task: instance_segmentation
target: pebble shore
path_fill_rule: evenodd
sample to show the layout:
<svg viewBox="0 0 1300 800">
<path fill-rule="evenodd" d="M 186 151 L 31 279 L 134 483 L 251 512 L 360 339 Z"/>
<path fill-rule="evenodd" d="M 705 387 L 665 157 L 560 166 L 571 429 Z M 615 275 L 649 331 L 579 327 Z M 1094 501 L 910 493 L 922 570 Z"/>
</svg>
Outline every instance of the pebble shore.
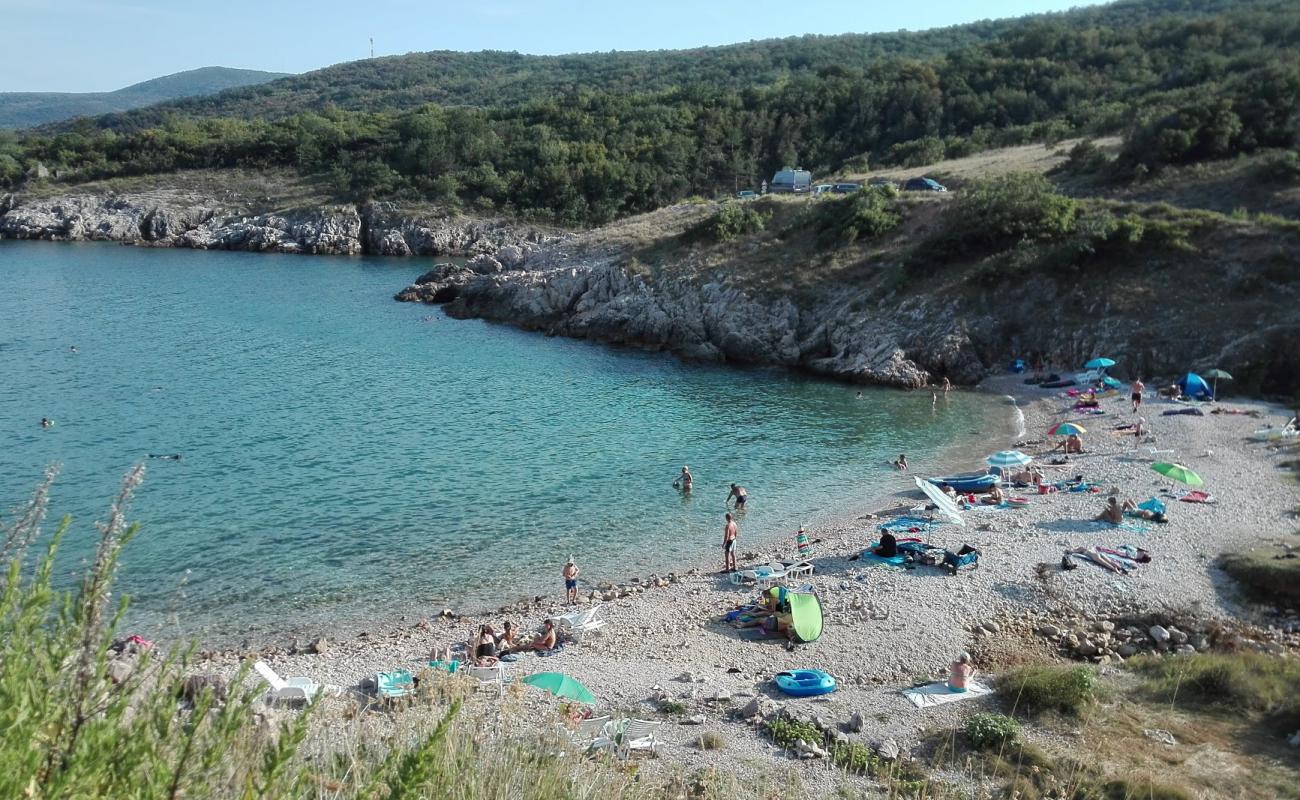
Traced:
<svg viewBox="0 0 1300 800">
<path fill-rule="evenodd" d="M 1025 417 L 1024 453 L 1039 455 L 1049 447 L 1048 427 L 1072 419 L 1087 426 L 1086 453 L 1046 467 L 1050 481 L 1082 475 L 1102 492 L 1030 495 L 1027 508 L 967 511 L 965 527 L 942 525 L 923 536 L 953 551 L 968 543 L 983 551 L 978 568 L 950 576 L 936 568 L 901 569 L 849 560 L 875 539 L 881 515 L 847 519 L 808 533 L 817 541 L 809 557 L 817 572 L 796 582 L 813 584 L 825 609 L 825 631 L 821 639 L 788 652 L 779 640 L 751 640 L 718 619 L 726 611 L 757 594 L 756 588 L 735 586 L 714 566 L 687 568 L 673 575 L 601 580 L 584 589 L 582 605 L 599 602 L 605 631 L 546 658 L 523 654 L 512 666 L 513 677 L 553 670 L 577 677 L 599 698 L 601 713 L 663 720 L 663 748 L 656 762 L 662 769 L 735 768 L 737 758 L 758 759 L 777 771 L 795 769 L 807 789 L 828 791 L 849 780 L 820 759 L 799 759 L 762 736 L 752 718 L 785 708 L 890 753 L 907 753 L 924 730 L 949 727 L 994 701 L 979 699 L 918 712 L 899 690 L 924 679 L 941 677 L 955 654 L 967 649 L 985 673 L 1016 663 L 1072 658 L 1106 666 L 1142 650 L 1176 651 L 1210 647 L 1224 635 L 1269 651 L 1300 648 L 1300 621 L 1245 606 L 1213 562 L 1220 553 L 1273 543 L 1297 527 L 1291 513 L 1300 506 L 1300 486 L 1279 465 L 1286 457 L 1247 436 L 1261 426 L 1286 422 L 1285 409 L 1260 402 L 1227 400 L 1219 406 L 1253 413 L 1161 416 L 1173 403 L 1153 398 L 1142 408 L 1152 439 L 1140 443 L 1112 429 L 1134 419 L 1126 395 L 1102 399 L 1103 416 L 1077 417 L 1060 395 L 1007 376 L 986 380 L 981 390 L 1016 396 Z M 257 651 L 283 675 L 303 675 L 362 694 L 377 670 L 416 669 L 435 646 L 464 642 L 480 623 L 509 619 L 531 632 L 546 616 L 566 610 L 558 594 L 481 617 L 432 616 L 415 624 L 381 626 L 344 641 L 325 640 Z M 1198 471 L 1217 503 L 1192 505 L 1167 498 L 1170 522 L 1139 532 L 1092 524 L 1111 488 L 1138 502 L 1174 486 L 1151 470 L 1153 460 L 1176 461 Z M 1059 569 L 1063 551 L 1076 546 L 1141 546 L 1152 560 L 1127 577 L 1085 563 L 1068 572 Z M 822 668 L 839 679 L 838 691 L 820 698 L 797 699 L 781 696 L 769 682 L 775 672 L 795 668 Z M 208 652 L 197 668 L 228 677 L 249 651 Z M 741 545 L 741 568 L 794 554 L 793 530 L 788 541 L 758 554 Z M 901 509 L 920 503 L 920 493 L 900 474 L 892 504 Z M 729 743 L 726 749 L 706 752 L 693 744 L 703 731 L 718 731 Z M 664 698 L 680 701 L 687 711 L 673 717 L 657 712 Z M 532 691 L 529 702 L 542 706 L 549 698 Z"/>
</svg>

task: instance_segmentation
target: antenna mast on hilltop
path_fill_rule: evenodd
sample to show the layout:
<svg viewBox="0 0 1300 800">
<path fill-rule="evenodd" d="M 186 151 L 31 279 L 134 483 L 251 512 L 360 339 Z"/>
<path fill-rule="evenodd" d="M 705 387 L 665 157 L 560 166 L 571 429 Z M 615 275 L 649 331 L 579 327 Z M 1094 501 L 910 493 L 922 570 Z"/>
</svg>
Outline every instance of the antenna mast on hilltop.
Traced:
<svg viewBox="0 0 1300 800">
<path fill-rule="evenodd" d="M 369 37 L 370 49 L 370 58 L 374 59 L 374 48 L 373 37 Z"/>
</svg>

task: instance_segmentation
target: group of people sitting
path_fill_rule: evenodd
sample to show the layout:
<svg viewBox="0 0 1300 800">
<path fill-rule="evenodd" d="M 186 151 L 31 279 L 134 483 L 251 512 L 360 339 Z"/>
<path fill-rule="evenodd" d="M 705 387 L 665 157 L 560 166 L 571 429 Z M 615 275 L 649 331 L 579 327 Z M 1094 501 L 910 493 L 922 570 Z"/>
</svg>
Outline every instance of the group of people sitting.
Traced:
<svg viewBox="0 0 1300 800">
<path fill-rule="evenodd" d="M 548 652 L 556 648 L 558 641 L 554 621 L 548 618 L 543 624 L 543 630 L 530 641 L 521 642 L 516 639 L 518 628 L 508 620 L 504 622 L 502 632 L 498 634 L 491 624 L 484 624 L 465 642 L 465 655 L 459 662 L 467 666 L 492 667 L 503 659 L 512 661 L 519 653 L 532 652 Z M 452 663 L 452 645 L 444 648 L 435 648 L 430 657 L 433 662 Z"/>
<path fill-rule="evenodd" d="M 739 628 L 749 628 L 760 627 L 769 635 L 780 635 L 786 639 L 786 650 L 793 649 L 795 637 L 793 629 L 793 620 L 788 597 L 788 588 L 777 586 L 763 592 L 761 605 L 748 607 L 732 621 Z"/>
<path fill-rule="evenodd" d="M 964 508 L 977 504 L 984 505 L 1001 505 L 1006 499 L 1005 494 L 999 485 L 995 484 L 984 494 L 972 502 L 968 496 L 957 493 L 948 483 L 943 483 L 938 486 L 942 492 L 957 505 Z"/>
</svg>

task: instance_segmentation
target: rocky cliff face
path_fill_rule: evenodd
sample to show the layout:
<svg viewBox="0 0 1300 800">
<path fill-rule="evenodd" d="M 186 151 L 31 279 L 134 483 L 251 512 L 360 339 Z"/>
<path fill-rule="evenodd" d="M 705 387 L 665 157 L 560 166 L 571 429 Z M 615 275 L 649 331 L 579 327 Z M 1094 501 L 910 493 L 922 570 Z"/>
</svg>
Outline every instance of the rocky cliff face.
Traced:
<svg viewBox="0 0 1300 800">
<path fill-rule="evenodd" d="M 816 295 L 795 299 L 749 289 L 728 277 L 667 277 L 625 268 L 619 252 L 568 254 L 565 246 L 528 249 L 512 248 L 459 265 L 438 265 L 395 296 L 397 300 L 444 304 L 450 317 L 489 319 L 547 333 L 675 352 L 685 358 L 796 368 L 850 382 L 916 388 L 946 376 L 958 383 L 973 383 L 1012 359 L 1037 352 L 1074 365 L 1103 353 L 1124 358 L 1121 374 L 1154 378 L 1222 364 L 1234 365 L 1238 387 L 1278 394 L 1296 391 L 1300 313 L 1291 293 L 1255 293 L 1225 301 L 1214 319 L 1225 324 L 1207 324 L 1207 295 L 1229 298 L 1232 271 L 1215 270 L 1226 283 L 1205 289 L 1198 280 L 1186 298 L 1172 296 L 1157 315 L 1141 302 L 1119 305 L 1116 300 L 1142 298 L 1140 283 L 1058 281 L 1049 276 L 1034 277 L 998 291 L 871 293 L 859 287 L 829 284 Z M 1230 319 L 1256 320 L 1249 328 L 1225 322 Z"/>
<path fill-rule="evenodd" d="M 717 280 L 698 284 L 686 279 L 655 280 L 629 273 L 611 258 L 560 266 L 513 261 L 513 252 L 505 254 L 513 269 L 501 267 L 501 257 L 476 259 L 464 266 L 440 265 L 395 296 L 399 300 L 447 304 L 447 314 L 457 318 L 479 317 L 548 333 L 665 350 L 693 359 L 798 368 L 852 382 L 907 387 L 925 386 L 935 371 L 972 383 L 984 375 L 984 365 L 973 355 L 969 340 L 951 318 L 925 303 L 878 314 L 854 309 L 861 295 L 851 290 L 830 291 L 816 303 L 801 307 L 788 298 L 761 298 Z"/>
<path fill-rule="evenodd" d="M 507 245 L 534 245 L 545 238 L 539 234 L 500 223 L 451 216 L 432 218 L 407 215 L 391 204 L 341 205 L 263 213 L 222 207 L 219 203 L 177 194 L 161 197 L 149 194 L 108 196 L 86 194 L 36 200 L 10 195 L 0 197 L 0 238 L 69 241 L 112 241 L 150 246 L 336 255 L 378 254 L 395 256 L 492 253 Z"/>
</svg>

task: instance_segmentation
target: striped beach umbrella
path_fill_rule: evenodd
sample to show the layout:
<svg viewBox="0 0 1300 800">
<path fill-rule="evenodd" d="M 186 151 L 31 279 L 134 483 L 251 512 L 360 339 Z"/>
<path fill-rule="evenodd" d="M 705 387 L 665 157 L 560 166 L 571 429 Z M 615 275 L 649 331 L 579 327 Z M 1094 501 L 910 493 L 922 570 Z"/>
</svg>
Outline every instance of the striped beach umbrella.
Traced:
<svg viewBox="0 0 1300 800">
<path fill-rule="evenodd" d="M 1031 457 L 1017 450 L 1005 450 L 992 454 L 985 460 L 990 466 L 1005 469 L 1011 467 L 1017 467 L 1026 465 L 1032 461 Z"/>
<path fill-rule="evenodd" d="M 1052 428 L 1048 431 L 1048 435 L 1059 436 L 1080 435 L 1087 432 L 1086 428 L 1079 424 L 1071 422 L 1062 422 Z"/>
</svg>

